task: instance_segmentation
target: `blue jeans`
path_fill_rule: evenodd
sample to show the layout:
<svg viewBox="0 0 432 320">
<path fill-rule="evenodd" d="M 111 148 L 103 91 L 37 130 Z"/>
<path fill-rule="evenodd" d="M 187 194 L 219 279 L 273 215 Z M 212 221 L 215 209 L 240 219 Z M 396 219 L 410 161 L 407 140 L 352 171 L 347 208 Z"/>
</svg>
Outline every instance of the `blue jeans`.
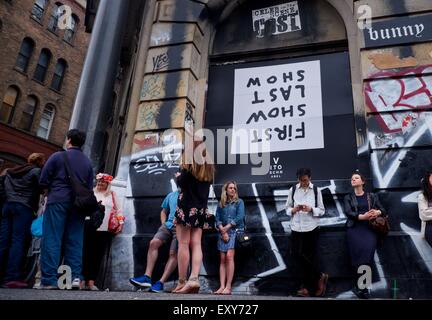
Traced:
<svg viewBox="0 0 432 320">
<path fill-rule="evenodd" d="M 82 279 L 82 258 L 83 244 L 84 216 L 72 210 L 72 203 L 54 203 L 48 204 L 44 213 L 42 246 L 41 249 L 41 271 L 42 275 L 41 282 L 44 285 L 48 285 L 57 286 L 57 271 L 61 261 L 62 253 L 64 254 L 64 264 L 71 268 L 72 276 L 72 280 L 76 278 Z"/>
<path fill-rule="evenodd" d="M 4 282 L 23 280 L 22 269 L 28 243 L 31 237 L 30 228 L 34 215 L 32 209 L 18 202 L 6 202 L 3 207 L 0 228 L 0 265 L 3 270 L 6 266 L 6 274 L 4 278 Z"/>
</svg>

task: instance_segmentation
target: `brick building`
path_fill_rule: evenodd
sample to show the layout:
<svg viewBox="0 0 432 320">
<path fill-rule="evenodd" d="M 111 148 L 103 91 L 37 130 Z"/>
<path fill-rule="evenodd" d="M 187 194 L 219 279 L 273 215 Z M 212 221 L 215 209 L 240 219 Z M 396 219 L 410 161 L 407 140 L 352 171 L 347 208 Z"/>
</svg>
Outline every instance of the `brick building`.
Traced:
<svg viewBox="0 0 432 320">
<path fill-rule="evenodd" d="M 65 133 L 68 129 L 90 36 L 85 31 L 84 23 L 85 17 L 85 1 L 67 0 L 59 2 L 51 0 L 31 0 L 13 1 L 1 0 L 0 5 L 0 84 L 0 158 L 4 160 L 0 170 L 22 162 L 32 152 L 44 152 L 48 155 L 62 147 L 65 139 Z"/>
</svg>

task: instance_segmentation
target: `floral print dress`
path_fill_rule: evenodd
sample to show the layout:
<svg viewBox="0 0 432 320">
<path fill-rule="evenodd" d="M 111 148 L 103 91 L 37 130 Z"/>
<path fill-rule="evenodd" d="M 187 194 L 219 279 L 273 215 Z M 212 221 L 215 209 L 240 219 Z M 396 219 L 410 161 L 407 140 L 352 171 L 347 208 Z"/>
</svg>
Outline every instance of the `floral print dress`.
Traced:
<svg viewBox="0 0 432 320">
<path fill-rule="evenodd" d="M 209 228 L 209 224 L 213 216 L 208 210 L 207 205 L 210 183 L 197 180 L 189 171 L 183 170 L 182 169 L 181 174 L 177 179 L 177 183 L 181 189 L 178 200 L 178 204 L 175 215 L 174 223 L 190 227 L 206 229 Z"/>
</svg>

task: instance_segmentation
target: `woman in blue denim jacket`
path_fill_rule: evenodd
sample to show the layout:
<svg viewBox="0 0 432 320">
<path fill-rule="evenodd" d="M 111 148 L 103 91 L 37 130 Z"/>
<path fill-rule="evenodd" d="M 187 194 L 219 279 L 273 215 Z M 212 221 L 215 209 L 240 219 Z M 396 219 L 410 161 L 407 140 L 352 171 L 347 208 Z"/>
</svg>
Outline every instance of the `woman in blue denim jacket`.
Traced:
<svg viewBox="0 0 432 320">
<path fill-rule="evenodd" d="M 234 272 L 234 261 L 236 234 L 236 230 L 244 229 L 244 222 L 245 212 L 243 200 L 239 199 L 237 189 L 237 185 L 235 181 L 230 181 L 225 183 L 222 189 L 221 200 L 216 212 L 216 227 L 219 232 L 218 249 L 220 252 L 220 266 L 219 270 L 220 274 L 220 288 L 213 293 L 217 294 L 231 294 L 232 290 L 232 283 Z"/>
</svg>

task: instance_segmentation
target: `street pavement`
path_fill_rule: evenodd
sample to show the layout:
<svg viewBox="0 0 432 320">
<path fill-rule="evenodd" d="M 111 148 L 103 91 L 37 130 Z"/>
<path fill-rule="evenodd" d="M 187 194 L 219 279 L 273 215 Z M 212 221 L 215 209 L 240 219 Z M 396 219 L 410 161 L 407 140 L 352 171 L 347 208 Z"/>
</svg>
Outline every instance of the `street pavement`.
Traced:
<svg viewBox="0 0 432 320">
<path fill-rule="evenodd" d="M 304 298 L 292 297 L 293 296 L 241 295 L 237 294 L 229 295 L 195 294 L 185 294 L 155 293 L 136 291 L 86 291 L 82 290 L 78 291 L 66 290 L 47 290 L 25 289 L 0 289 L 0 300 L 213 300 L 221 301 L 226 300 L 243 300 L 247 301 L 258 300 L 304 300 Z M 313 298 L 313 300 L 317 300 L 317 298 Z"/>
</svg>

